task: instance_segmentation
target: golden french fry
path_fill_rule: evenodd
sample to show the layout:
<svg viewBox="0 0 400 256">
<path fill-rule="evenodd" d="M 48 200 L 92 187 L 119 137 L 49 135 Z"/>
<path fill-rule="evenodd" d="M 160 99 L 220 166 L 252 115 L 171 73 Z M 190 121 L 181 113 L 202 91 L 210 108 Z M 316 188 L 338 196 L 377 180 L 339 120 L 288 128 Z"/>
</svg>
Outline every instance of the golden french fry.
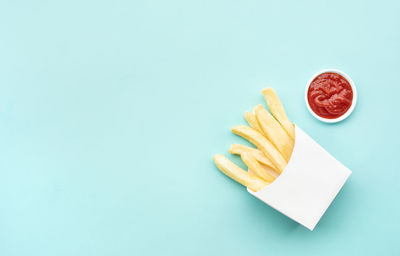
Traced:
<svg viewBox="0 0 400 256">
<path fill-rule="evenodd" d="M 272 88 L 267 88 L 262 90 L 262 93 L 267 102 L 269 108 L 274 117 L 277 119 L 282 126 L 293 141 L 295 140 L 295 132 L 294 125 L 291 123 L 286 114 L 282 104 L 275 92 Z"/>
<path fill-rule="evenodd" d="M 252 170 L 257 176 L 265 181 L 270 183 L 274 181 L 275 179 L 275 177 L 274 177 L 265 171 L 265 170 L 257 160 L 253 157 L 251 153 L 247 152 L 246 152 L 241 155 L 241 157 L 242 159 L 249 169 L 250 170 Z"/>
<path fill-rule="evenodd" d="M 292 152 L 293 146 L 293 142 L 285 131 L 278 122 L 268 111 L 264 109 L 262 105 L 257 105 L 254 109 L 255 114 L 258 121 L 267 139 L 269 139 L 272 143 L 279 151 L 286 160 L 289 161 Z"/>
<path fill-rule="evenodd" d="M 225 157 L 219 154 L 216 154 L 213 159 L 216 165 L 220 171 L 237 182 L 243 185 L 256 192 L 257 191 L 263 188 L 269 184 L 261 179 L 254 175 L 250 174 L 236 165 Z"/>
<path fill-rule="evenodd" d="M 272 143 L 261 134 L 254 129 L 244 125 L 239 125 L 232 128 L 232 132 L 244 138 L 261 150 L 271 161 L 276 168 L 276 170 L 279 174 L 283 171 L 287 164 L 286 160 L 283 157 L 279 151 L 274 147 Z"/>
<path fill-rule="evenodd" d="M 265 172 L 271 175 L 276 178 L 276 177 L 280 175 L 277 173 L 276 168 L 272 163 L 265 155 L 263 152 L 257 149 L 239 144 L 232 144 L 229 150 L 230 153 L 233 154 L 240 155 L 247 152 L 251 154 L 261 165 Z M 249 173 L 253 173 L 254 174 L 251 169 L 248 169 Z"/>
<path fill-rule="evenodd" d="M 250 126 L 251 127 L 259 132 L 263 135 L 265 135 L 262 130 L 258 121 L 256 118 L 255 114 L 251 113 L 253 112 L 246 111 L 244 115 L 244 117 Z"/>
<path fill-rule="evenodd" d="M 277 177 L 279 176 L 278 172 L 274 169 L 261 163 L 260 163 L 263 168 L 265 171 L 267 173 L 271 175 L 276 178 Z"/>
<path fill-rule="evenodd" d="M 239 144 L 232 144 L 229 150 L 230 153 L 232 154 L 241 155 L 246 152 L 251 153 L 254 158 L 261 163 L 269 167 L 274 169 L 275 168 L 272 162 L 265 156 L 263 152 L 257 149 L 246 146 Z"/>
<path fill-rule="evenodd" d="M 248 169 L 248 173 L 252 175 L 257 176 L 254 171 L 253 171 L 250 169 Z"/>
</svg>

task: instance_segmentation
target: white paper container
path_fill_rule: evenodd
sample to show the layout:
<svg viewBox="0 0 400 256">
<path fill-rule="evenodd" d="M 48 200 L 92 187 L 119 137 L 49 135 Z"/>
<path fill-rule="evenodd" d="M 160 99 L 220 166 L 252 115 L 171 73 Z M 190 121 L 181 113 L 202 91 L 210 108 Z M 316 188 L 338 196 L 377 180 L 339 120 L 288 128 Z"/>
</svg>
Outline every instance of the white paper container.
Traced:
<svg viewBox="0 0 400 256">
<path fill-rule="evenodd" d="M 297 126 L 295 126 L 295 133 L 296 137 L 295 144 L 291 158 L 287 166 L 280 176 L 271 184 L 255 193 L 248 188 L 248 192 L 275 209 L 311 230 L 313 230 L 316 225 L 344 184 L 351 173 L 351 171 L 332 156 L 302 130 Z"/>
</svg>

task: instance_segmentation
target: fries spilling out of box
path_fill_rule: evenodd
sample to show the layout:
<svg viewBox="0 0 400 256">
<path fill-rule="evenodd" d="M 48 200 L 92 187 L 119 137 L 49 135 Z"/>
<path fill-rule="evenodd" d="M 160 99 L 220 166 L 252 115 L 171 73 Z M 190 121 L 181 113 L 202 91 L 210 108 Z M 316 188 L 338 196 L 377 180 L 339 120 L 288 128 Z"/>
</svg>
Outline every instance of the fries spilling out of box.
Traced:
<svg viewBox="0 0 400 256">
<path fill-rule="evenodd" d="M 232 132 L 246 139 L 257 147 L 254 148 L 238 144 L 231 145 L 229 152 L 240 156 L 243 161 L 248 167 L 248 171 L 243 170 L 225 157 L 219 154 L 214 156 L 214 161 L 219 170 L 234 180 L 247 187 L 248 192 L 272 207 L 311 230 L 312 231 L 342 187 L 351 173 L 351 171 L 333 157 L 296 125 L 292 124 L 288 118 L 281 102 L 276 94 L 270 87 L 262 91 L 268 105 L 270 112 L 261 105 L 255 106 L 253 112 L 246 112 L 244 116 L 249 125 L 240 125 L 232 128 Z"/>
</svg>

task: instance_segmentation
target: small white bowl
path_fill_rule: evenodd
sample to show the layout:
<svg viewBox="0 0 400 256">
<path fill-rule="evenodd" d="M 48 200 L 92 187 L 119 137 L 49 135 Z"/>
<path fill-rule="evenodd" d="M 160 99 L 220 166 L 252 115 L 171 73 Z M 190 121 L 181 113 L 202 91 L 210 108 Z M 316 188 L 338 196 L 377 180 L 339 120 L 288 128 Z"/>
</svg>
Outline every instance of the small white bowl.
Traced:
<svg viewBox="0 0 400 256">
<path fill-rule="evenodd" d="M 314 117 L 323 122 L 330 123 L 334 123 L 339 122 L 347 118 L 353 111 L 355 107 L 357 100 L 357 91 L 354 83 L 350 77 L 345 73 L 339 70 L 333 69 L 325 69 L 313 75 L 308 82 L 306 86 L 305 93 L 305 100 L 307 107 L 309 111 Z M 331 119 L 321 117 L 316 114 L 311 108 L 308 101 L 308 90 L 310 86 L 310 85 L 315 78 L 321 74 L 326 73 L 330 72 L 328 73 L 334 73 L 338 74 L 342 76 L 350 83 L 353 93 L 353 98 L 352 103 L 349 109 L 341 116 L 337 118 Z"/>
</svg>

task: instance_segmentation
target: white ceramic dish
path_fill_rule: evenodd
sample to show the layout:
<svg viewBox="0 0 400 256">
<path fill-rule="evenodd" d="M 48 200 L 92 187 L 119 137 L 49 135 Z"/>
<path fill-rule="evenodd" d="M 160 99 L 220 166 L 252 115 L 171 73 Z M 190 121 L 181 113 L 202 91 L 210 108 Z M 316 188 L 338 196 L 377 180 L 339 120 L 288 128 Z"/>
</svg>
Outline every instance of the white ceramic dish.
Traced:
<svg viewBox="0 0 400 256">
<path fill-rule="evenodd" d="M 319 72 L 318 72 L 311 77 L 306 86 L 305 91 L 305 100 L 307 107 L 309 111 L 314 117 L 323 122 L 330 123 L 334 123 L 339 122 L 347 118 L 353 111 L 357 102 L 357 92 L 356 87 L 354 83 L 350 77 L 345 73 L 339 70 L 333 69 L 325 69 Z M 342 76 L 350 83 L 353 93 L 353 98 L 352 103 L 350 107 L 345 114 L 337 118 L 333 119 L 324 118 L 317 115 L 311 108 L 309 104 L 307 94 L 308 96 L 308 90 L 310 85 L 315 78 L 321 74 L 326 73 L 330 72 L 328 73 L 334 73 L 338 74 Z"/>
</svg>

